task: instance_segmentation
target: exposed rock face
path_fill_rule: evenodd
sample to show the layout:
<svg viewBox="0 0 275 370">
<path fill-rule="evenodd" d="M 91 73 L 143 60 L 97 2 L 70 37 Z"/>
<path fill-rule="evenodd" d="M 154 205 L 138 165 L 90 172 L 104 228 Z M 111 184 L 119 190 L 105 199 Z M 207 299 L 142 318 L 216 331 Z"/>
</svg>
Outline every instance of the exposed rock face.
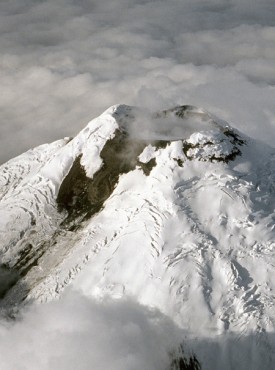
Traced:
<svg viewBox="0 0 275 370">
<path fill-rule="evenodd" d="M 126 133 L 116 129 L 114 138 L 107 141 L 100 153 L 102 164 L 101 168 L 90 179 L 86 174 L 84 166 L 81 165 L 81 156 L 76 158 L 68 174 L 64 179 L 61 184 L 57 198 L 57 203 L 61 212 L 64 208 L 68 212 L 68 216 L 64 222 L 70 223 L 73 219 L 78 218 L 78 223 L 81 215 L 87 219 L 97 212 L 102 208 L 103 204 L 110 196 L 119 180 L 119 176 L 135 169 L 138 163 L 138 157 L 146 146 L 146 142 L 131 140 Z"/>
<path fill-rule="evenodd" d="M 210 139 L 208 136 L 200 135 L 193 135 L 193 137 L 183 142 L 183 149 L 186 156 L 189 160 L 196 159 L 203 161 L 218 162 L 223 162 L 227 163 L 234 160 L 237 156 L 241 155 L 241 146 L 245 145 L 245 141 L 239 137 L 240 136 L 231 129 L 227 128 L 217 136 L 213 135 Z"/>
</svg>

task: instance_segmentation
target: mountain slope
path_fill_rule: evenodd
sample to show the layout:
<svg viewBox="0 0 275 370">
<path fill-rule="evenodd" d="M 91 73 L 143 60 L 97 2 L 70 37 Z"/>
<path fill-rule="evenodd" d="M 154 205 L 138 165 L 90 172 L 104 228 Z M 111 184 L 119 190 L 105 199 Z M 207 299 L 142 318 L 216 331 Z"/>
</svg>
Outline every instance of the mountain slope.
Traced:
<svg viewBox="0 0 275 370">
<path fill-rule="evenodd" d="M 275 198 L 275 150 L 243 135 L 222 121 L 199 108 L 184 106 L 152 114 L 128 106 L 118 105 L 110 108 L 99 117 L 92 121 L 72 140 L 66 139 L 36 148 L 0 166 L 1 217 L 0 222 L 1 268 L 6 282 L 1 293 L 1 308 L 9 310 L 32 300 L 43 302 L 59 297 L 67 285 L 99 299 L 107 295 L 116 298 L 131 296 L 143 304 L 158 308 L 184 329 L 191 346 L 204 369 L 271 369 L 274 362 L 274 327 L 275 323 L 274 294 L 274 257 L 275 235 L 274 220 Z M 223 355 L 215 356 L 215 346 L 223 346 Z"/>
</svg>

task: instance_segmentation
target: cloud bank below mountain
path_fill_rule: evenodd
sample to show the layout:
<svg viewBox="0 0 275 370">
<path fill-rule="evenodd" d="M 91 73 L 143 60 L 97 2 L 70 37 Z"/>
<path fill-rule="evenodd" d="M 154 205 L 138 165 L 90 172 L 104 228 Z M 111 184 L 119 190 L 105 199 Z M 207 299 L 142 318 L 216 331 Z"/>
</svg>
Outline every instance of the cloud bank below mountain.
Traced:
<svg viewBox="0 0 275 370">
<path fill-rule="evenodd" d="M 0 41 L 1 59 L 1 72 L 0 80 L 2 92 L 0 100 L 1 116 L 0 163 L 33 146 L 65 136 L 76 134 L 90 119 L 96 116 L 109 106 L 117 103 L 144 106 L 152 110 L 166 108 L 181 104 L 190 104 L 202 107 L 218 115 L 248 134 L 260 138 L 273 146 L 275 119 L 274 96 L 275 35 L 273 2 L 269 0 L 251 2 L 246 0 L 203 1 L 175 0 L 167 2 L 156 0 L 119 0 L 102 2 L 85 0 L 79 1 L 49 0 L 45 1 L 11 0 L 1 4 L 0 28 L 2 36 Z"/>
<path fill-rule="evenodd" d="M 171 360 L 168 354 L 179 345 L 179 331 L 171 321 L 156 310 L 151 310 L 131 300 L 112 300 L 108 299 L 98 302 L 71 290 L 61 300 L 43 305 L 29 307 L 15 323 L 0 321 L 0 330 L 1 348 L 0 355 L 1 367 L 6 370 L 20 369 L 24 370 L 49 369 L 82 369 L 97 369 L 132 370 L 137 369 L 166 370 Z"/>
</svg>

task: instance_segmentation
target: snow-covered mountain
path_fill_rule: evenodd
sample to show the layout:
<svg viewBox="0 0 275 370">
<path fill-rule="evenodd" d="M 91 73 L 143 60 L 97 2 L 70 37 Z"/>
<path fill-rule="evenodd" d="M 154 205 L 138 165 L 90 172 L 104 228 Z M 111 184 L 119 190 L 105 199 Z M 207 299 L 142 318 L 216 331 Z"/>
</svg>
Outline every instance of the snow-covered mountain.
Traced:
<svg viewBox="0 0 275 370">
<path fill-rule="evenodd" d="M 173 320 L 185 333 L 184 340 L 194 352 L 203 369 L 273 369 L 275 365 L 275 307 L 275 257 L 275 150 L 242 134 L 223 121 L 196 107 L 182 106 L 152 114 L 133 107 L 118 105 L 110 108 L 91 122 L 73 139 L 68 138 L 40 146 L 9 161 L 0 167 L 0 249 L 1 309 L 10 313 L 30 301 L 45 302 L 58 298 L 68 286 L 100 300 L 107 295 L 113 298 L 133 297 L 141 304 L 158 309 Z"/>
</svg>

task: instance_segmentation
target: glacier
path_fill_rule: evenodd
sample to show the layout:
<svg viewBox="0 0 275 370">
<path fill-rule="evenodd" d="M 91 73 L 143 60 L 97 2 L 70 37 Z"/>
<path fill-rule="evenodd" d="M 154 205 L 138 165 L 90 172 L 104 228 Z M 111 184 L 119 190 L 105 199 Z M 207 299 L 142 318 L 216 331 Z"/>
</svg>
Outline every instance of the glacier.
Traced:
<svg viewBox="0 0 275 370">
<path fill-rule="evenodd" d="M 125 105 L 115 105 L 93 120 L 75 138 L 67 138 L 37 147 L 0 166 L 0 280 L 4 282 L 0 291 L 0 308 L 3 315 L 14 317 L 27 306 L 60 300 L 70 289 L 101 303 L 107 298 L 120 302 L 126 299 L 133 299 L 140 305 L 158 310 L 181 330 L 183 343 L 195 355 L 203 369 L 273 370 L 275 362 L 275 307 L 275 254 L 275 149 L 248 137 L 222 120 L 200 108 L 186 105 L 153 113 Z"/>
</svg>

